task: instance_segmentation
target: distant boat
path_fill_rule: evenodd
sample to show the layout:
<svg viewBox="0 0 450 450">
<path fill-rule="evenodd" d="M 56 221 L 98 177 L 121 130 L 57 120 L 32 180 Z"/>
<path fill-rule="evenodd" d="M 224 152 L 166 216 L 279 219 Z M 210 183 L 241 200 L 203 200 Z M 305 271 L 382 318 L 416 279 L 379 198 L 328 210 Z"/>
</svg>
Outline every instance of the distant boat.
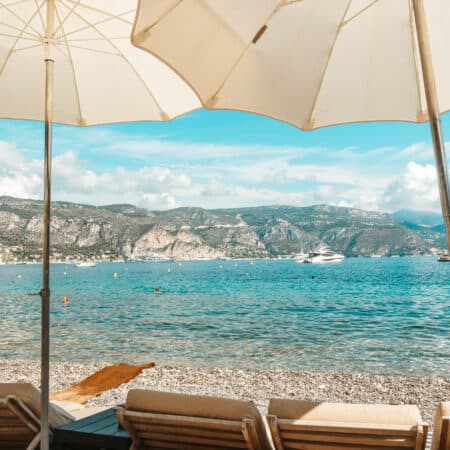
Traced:
<svg viewBox="0 0 450 450">
<path fill-rule="evenodd" d="M 380 258 L 384 255 L 378 254 L 371 254 L 370 257 L 373 258 Z"/>
<path fill-rule="evenodd" d="M 157 254 L 153 254 L 152 256 L 145 258 L 144 262 L 171 262 L 174 260 L 171 258 L 163 255 Z"/>
<path fill-rule="evenodd" d="M 302 263 L 308 258 L 309 254 L 307 253 L 302 252 L 297 254 L 292 257 L 292 260 L 297 263 Z"/>
<path fill-rule="evenodd" d="M 309 264 L 327 264 L 338 263 L 342 262 L 345 258 L 345 256 L 337 253 L 333 251 L 326 247 L 322 247 L 317 250 L 308 253 L 308 257 L 302 262 Z"/>
<path fill-rule="evenodd" d="M 82 262 L 75 263 L 75 267 L 80 268 L 87 268 L 96 267 L 96 263 L 92 261 L 80 261 Z"/>
</svg>

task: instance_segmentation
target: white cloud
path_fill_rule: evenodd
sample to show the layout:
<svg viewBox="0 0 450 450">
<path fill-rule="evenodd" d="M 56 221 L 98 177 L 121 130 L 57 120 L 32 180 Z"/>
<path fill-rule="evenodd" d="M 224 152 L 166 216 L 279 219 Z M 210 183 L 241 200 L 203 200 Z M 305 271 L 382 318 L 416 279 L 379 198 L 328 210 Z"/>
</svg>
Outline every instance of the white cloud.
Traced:
<svg viewBox="0 0 450 450">
<path fill-rule="evenodd" d="M 300 206 L 323 203 L 367 209 L 392 211 L 400 208 L 429 209 L 439 210 L 439 200 L 434 166 L 415 162 L 390 164 L 386 158 L 391 154 L 386 148 L 370 150 L 368 159 L 356 157 L 357 149 L 306 149 L 290 147 L 252 146 L 231 146 L 211 144 L 189 144 L 158 141 L 135 141 L 133 145 L 124 141 L 120 144 L 111 144 L 114 148 L 103 165 L 98 160 L 98 154 L 105 154 L 100 150 L 92 161 L 81 159 L 78 143 L 69 150 L 53 158 L 53 199 L 92 204 L 130 203 L 150 209 L 168 209 L 180 206 L 196 206 L 212 208 L 285 204 Z M 22 150 L 7 142 L 0 142 L 0 194 L 30 198 L 40 198 L 42 194 L 42 160 L 27 160 Z M 101 132 L 88 135 L 93 142 L 111 142 L 112 134 Z M 403 157 L 418 155 L 422 149 L 422 143 L 402 150 Z M 132 154 L 143 157 L 137 169 L 129 163 Z M 166 161 L 175 160 L 174 164 L 165 164 L 163 159 L 155 157 L 156 153 L 161 156 L 166 154 Z M 155 153 L 150 157 L 144 156 L 149 144 Z"/>
<path fill-rule="evenodd" d="M 434 166 L 430 164 L 423 165 L 413 162 L 409 162 L 401 175 L 388 186 L 383 195 L 381 203 L 384 208 L 391 211 L 403 208 L 421 210 L 440 210 L 440 204 L 436 170 Z"/>
</svg>

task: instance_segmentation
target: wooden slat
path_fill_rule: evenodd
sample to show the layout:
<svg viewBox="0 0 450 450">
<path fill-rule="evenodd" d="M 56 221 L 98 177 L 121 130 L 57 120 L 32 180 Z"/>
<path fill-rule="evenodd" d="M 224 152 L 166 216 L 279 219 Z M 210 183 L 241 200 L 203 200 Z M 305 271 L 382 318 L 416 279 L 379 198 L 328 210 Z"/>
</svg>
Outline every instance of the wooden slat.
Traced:
<svg viewBox="0 0 450 450">
<path fill-rule="evenodd" d="M 441 450 L 449 450 L 450 448 L 450 417 L 444 416 L 443 418 L 442 416 L 441 431 L 440 440 L 438 449 Z"/>
<path fill-rule="evenodd" d="M 287 450 L 386 450 L 386 447 L 382 447 L 374 446 L 369 447 L 361 445 L 332 444 L 328 443 L 324 444 L 310 443 L 296 442 L 284 442 L 284 448 Z"/>
<path fill-rule="evenodd" d="M 161 414 L 157 414 L 140 412 L 125 410 L 124 413 L 124 418 L 131 423 L 143 423 L 150 421 L 163 425 L 168 424 L 176 424 L 181 426 L 196 427 L 202 426 L 200 427 L 207 429 L 227 430 L 234 431 L 241 431 L 241 421 L 232 421 L 216 419 L 211 419 L 187 416 L 181 416 Z"/>
<path fill-rule="evenodd" d="M 191 436 L 216 437 L 220 439 L 238 440 L 242 440 L 242 433 L 238 433 L 233 431 L 204 429 L 200 427 L 189 427 L 181 426 L 183 427 L 165 425 L 161 425 L 149 422 L 150 423 L 144 423 L 141 422 L 132 424 L 135 430 L 140 432 L 145 431 L 153 433 L 157 433 L 170 434 L 174 433 Z"/>
<path fill-rule="evenodd" d="M 207 446 L 214 446 L 226 448 L 247 448 L 247 446 L 243 439 L 239 441 L 218 439 L 213 437 L 201 437 L 195 436 L 174 434 L 170 435 L 166 434 L 143 432 L 139 432 L 139 438 L 145 441 L 150 440 L 154 440 L 174 443 L 178 443 L 182 444 L 184 443 L 188 445 L 193 444 L 197 444 Z"/>
<path fill-rule="evenodd" d="M 143 440 L 139 448 L 140 450 L 144 448 L 146 449 L 153 450 L 156 448 L 162 449 L 183 450 L 229 450 L 229 448 L 225 448 L 220 446 L 206 445 L 179 443 L 170 442 L 154 440 Z"/>
<path fill-rule="evenodd" d="M 411 437 L 385 437 L 381 435 L 365 435 L 348 433 L 348 434 L 304 432 L 298 432 L 290 431 L 288 432 L 282 432 L 282 439 L 286 441 L 305 441 L 324 442 L 372 446 L 379 446 L 401 448 L 414 448 L 415 440 Z"/>
<path fill-rule="evenodd" d="M 300 430 L 309 431 L 313 429 L 318 431 L 342 433 L 389 435 L 389 434 L 403 436 L 415 436 L 417 428 L 416 426 L 400 425 L 392 425 L 359 423 L 337 422 L 310 421 L 302 420 L 295 420 L 279 419 L 278 417 L 278 425 L 281 430 Z"/>
</svg>

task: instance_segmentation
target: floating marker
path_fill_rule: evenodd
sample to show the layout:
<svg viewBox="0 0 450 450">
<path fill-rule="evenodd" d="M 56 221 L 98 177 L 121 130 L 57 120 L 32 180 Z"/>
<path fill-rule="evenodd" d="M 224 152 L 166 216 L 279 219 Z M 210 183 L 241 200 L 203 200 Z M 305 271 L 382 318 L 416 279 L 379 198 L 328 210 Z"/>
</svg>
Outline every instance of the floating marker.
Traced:
<svg viewBox="0 0 450 450">
<path fill-rule="evenodd" d="M 179 267 L 182 267 L 182 263 L 180 261 L 178 264 Z"/>
<path fill-rule="evenodd" d="M 18 279 L 21 279 L 22 277 L 21 273 L 20 275 L 19 273 L 17 276 Z"/>
<path fill-rule="evenodd" d="M 171 268 L 168 268 L 168 272 L 170 273 L 171 272 Z"/>
<path fill-rule="evenodd" d="M 114 272 L 113 274 L 113 278 L 117 278 L 118 276 L 117 272 Z"/>
<path fill-rule="evenodd" d="M 125 268 L 125 271 L 128 271 L 128 268 Z"/>
<path fill-rule="evenodd" d="M 66 275 L 67 277 L 67 272 L 66 271 L 63 273 L 65 277 Z"/>
<path fill-rule="evenodd" d="M 222 265 L 218 265 L 220 266 L 218 267 L 222 269 L 224 267 Z"/>
</svg>

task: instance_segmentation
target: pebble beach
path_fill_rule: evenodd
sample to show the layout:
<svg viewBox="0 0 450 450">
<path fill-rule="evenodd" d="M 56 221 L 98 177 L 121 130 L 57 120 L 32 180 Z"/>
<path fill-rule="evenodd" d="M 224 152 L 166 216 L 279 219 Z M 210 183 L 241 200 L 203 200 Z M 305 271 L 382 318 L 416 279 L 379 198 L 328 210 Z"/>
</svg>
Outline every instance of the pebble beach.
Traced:
<svg viewBox="0 0 450 450">
<path fill-rule="evenodd" d="M 134 388 L 143 388 L 174 392 L 252 400 L 265 413 L 269 399 L 274 397 L 320 401 L 368 403 L 417 404 L 424 420 L 432 424 L 435 407 L 441 401 L 450 399 L 450 377 L 417 377 L 370 375 L 328 372 L 319 373 L 291 370 L 252 370 L 158 365 L 154 368 L 146 369 L 132 381 L 102 394 L 88 402 L 86 406 L 111 406 L 125 402 L 127 391 Z M 51 364 L 51 380 L 50 391 L 54 392 L 75 383 L 106 366 L 106 363 L 82 364 L 60 362 Z M 33 360 L 0 360 L 0 382 L 30 382 L 39 388 L 40 362 Z"/>
</svg>

